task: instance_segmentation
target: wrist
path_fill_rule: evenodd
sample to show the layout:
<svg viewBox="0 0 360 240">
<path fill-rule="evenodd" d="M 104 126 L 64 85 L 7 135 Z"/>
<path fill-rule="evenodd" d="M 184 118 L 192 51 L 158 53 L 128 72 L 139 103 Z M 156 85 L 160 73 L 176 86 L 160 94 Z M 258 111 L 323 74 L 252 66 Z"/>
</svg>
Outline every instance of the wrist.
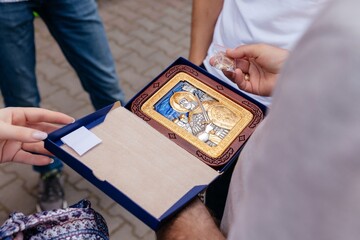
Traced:
<svg viewBox="0 0 360 240">
<path fill-rule="evenodd" d="M 157 239 L 163 240 L 166 239 L 193 239 L 197 236 L 202 236 L 206 239 L 225 239 L 215 223 L 215 222 L 207 209 L 203 203 L 197 198 L 188 205 L 188 206 L 179 213 L 159 230 L 157 233 Z M 208 238 L 205 236 L 209 236 Z"/>
<path fill-rule="evenodd" d="M 198 66 L 200 66 L 203 62 L 205 58 L 206 57 L 202 54 L 200 54 L 192 53 L 191 50 L 189 56 L 188 60 Z"/>
</svg>

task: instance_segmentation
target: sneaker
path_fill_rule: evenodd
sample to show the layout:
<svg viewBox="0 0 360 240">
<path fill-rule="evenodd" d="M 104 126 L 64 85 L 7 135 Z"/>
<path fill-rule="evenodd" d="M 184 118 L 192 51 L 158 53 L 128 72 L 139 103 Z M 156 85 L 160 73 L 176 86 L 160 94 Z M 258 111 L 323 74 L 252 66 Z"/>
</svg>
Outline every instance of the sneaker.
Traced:
<svg viewBox="0 0 360 240">
<path fill-rule="evenodd" d="M 45 211 L 62 208 L 66 208 L 67 204 L 64 198 L 64 192 L 62 187 L 61 178 L 61 174 L 58 170 L 54 170 L 41 175 L 40 177 L 38 197 L 38 202 L 36 208 L 38 212 Z"/>
</svg>

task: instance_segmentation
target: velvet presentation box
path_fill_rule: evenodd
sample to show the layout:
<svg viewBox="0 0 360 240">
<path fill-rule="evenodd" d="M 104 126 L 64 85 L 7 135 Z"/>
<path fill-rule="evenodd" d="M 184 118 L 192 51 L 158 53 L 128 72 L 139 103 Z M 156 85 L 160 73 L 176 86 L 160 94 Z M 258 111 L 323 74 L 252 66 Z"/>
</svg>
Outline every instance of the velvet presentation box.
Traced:
<svg viewBox="0 0 360 240">
<path fill-rule="evenodd" d="M 254 100 L 232 88 L 183 58 L 179 58 L 150 83 L 123 107 L 118 103 L 106 107 L 80 119 L 50 134 L 45 141 L 45 147 L 56 156 L 154 230 L 158 229 L 164 221 L 178 211 L 201 192 L 207 188 L 209 184 L 221 175 L 229 166 L 235 162 L 240 151 L 251 134 L 263 118 L 266 108 Z M 101 139 L 101 143 L 80 155 L 60 139 L 82 127 L 85 127 Z"/>
</svg>

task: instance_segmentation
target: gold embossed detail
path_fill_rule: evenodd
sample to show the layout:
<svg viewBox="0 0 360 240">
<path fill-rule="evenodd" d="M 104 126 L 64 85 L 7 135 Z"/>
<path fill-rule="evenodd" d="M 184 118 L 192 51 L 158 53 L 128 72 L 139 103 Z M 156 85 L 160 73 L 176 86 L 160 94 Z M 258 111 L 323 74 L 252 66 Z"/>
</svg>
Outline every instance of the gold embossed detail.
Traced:
<svg viewBox="0 0 360 240">
<path fill-rule="evenodd" d="M 220 156 L 240 134 L 251 121 L 253 119 L 253 115 L 250 111 L 221 94 L 215 90 L 184 72 L 180 72 L 173 77 L 147 100 L 141 107 L 141 111 L 171 131 L 178 135 L 209 156 L 213 158 L 216 158 Z M 170 104 L 173 109 L 180 113 L 184 113 L 189 112 L 189 118 L 196 114 L 206 111 L 206 116 L 211 123 L 227 130 L 226 136 L 220 140 L 213 140 L 216 144 L 216 146 L 210 146 L 188 131 L 167 118 L 155 110 L 154 109 L 155 104 L 174 88 L 180 81 L 185 81 L 212 97 L 215 101 L 208 101 L 200 102 L 194 95 L 182 91 L 174 93 L 170 99 Z M 179 104 L 178 105 L 180 99 L 185 99 L 189 102 L 196 102 L 200 103 L 190 111 Z"/>
</svg>

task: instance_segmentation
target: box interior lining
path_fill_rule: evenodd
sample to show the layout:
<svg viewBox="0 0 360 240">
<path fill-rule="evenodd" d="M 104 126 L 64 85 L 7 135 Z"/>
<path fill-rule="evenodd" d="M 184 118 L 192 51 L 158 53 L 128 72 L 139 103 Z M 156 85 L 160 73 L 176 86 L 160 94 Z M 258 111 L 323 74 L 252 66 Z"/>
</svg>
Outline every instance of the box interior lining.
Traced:
<svg viewBox="0 0 360 240">
<path fill-rule="evenodd" d="M 105 180 L 118 189 L 156 218 L 158 218 L 171 207 L 190 190 L 195 186 L 203 185 L 207 185 L 217 177 L 219 173 L 168 139 L 141 119 L 123 107 L 118 107 L 110 111 L 107 115 L 104 122 L 91 129 L 103 142 L 80 157 L 72 149 L 65 145 L 60 146 L 71 155 L 93 170 L 94 175 L 100 179 Z"/>
</svg>

